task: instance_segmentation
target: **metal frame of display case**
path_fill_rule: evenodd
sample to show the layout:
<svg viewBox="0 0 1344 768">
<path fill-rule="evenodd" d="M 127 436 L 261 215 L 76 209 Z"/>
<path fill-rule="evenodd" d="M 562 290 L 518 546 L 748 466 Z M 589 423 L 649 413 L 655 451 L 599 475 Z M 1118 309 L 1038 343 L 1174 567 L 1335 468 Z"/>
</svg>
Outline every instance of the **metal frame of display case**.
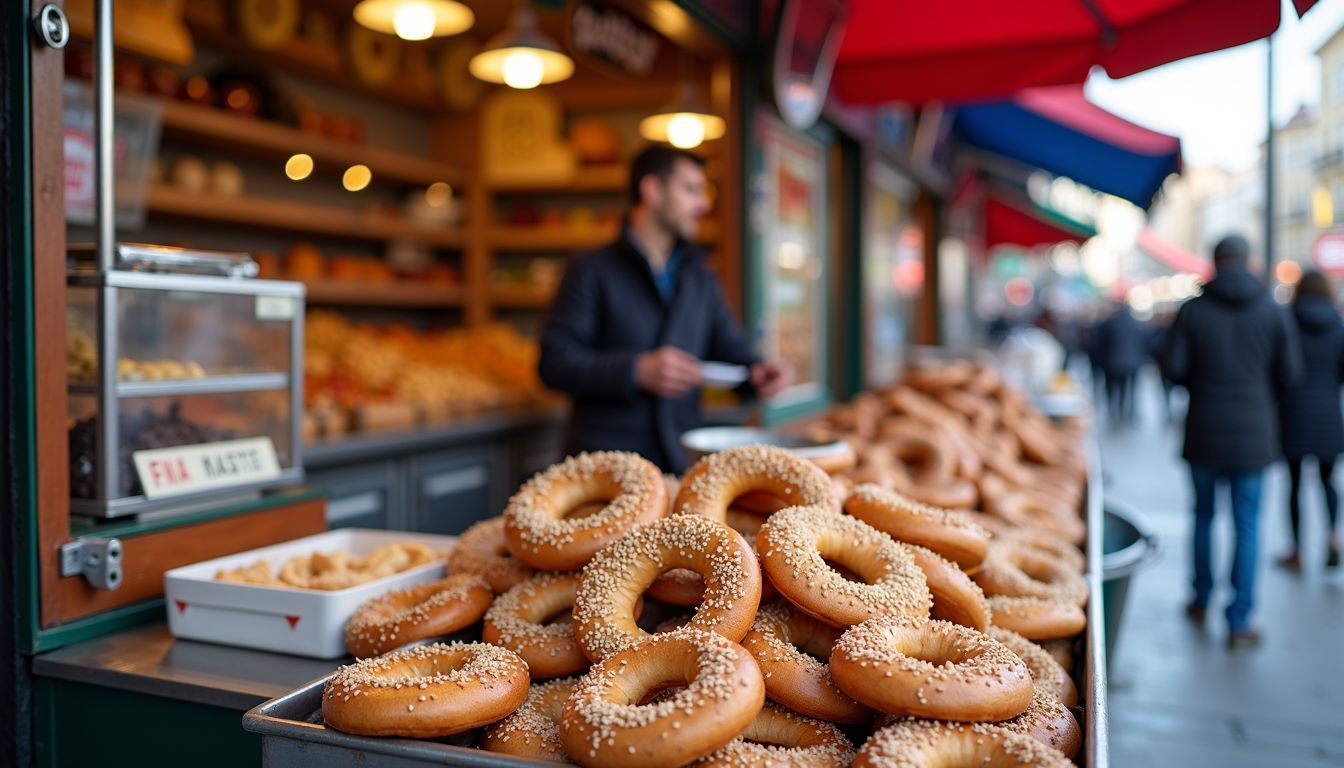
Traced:
<svg viewBox="0 0 1344 768">
<path fill-rule="evenodd" d="M 71 383 L 68 390 L 73 394 L 97 396 L 97 452 L 100 466 L 96 470 L 97 496 L 93 499 L 71 498 L 71 512 L 96 517 L 121 517 L 302 482 L 303 474 L 301 427 L 302 401 L 301 384 L 304 334 L 304 284 L 292 282 L 195 275 L 162 274 L 111 270 L 103 273 L 75 274 L 68 279 L 69 287 L 95 289 L 98 293 L 98 383 Z M 120 404 L 123 400 L 156 396 L 240 393 L 289 390 L 290 465 L 277 477 L 263 481 L 155 500 L 142 496 L 113 496 L 114 481 L 121 470 L 119 458 Z M 120 289 L 256 296 L 273 296 L 297 300 L 291 323 L 291 350 L 288 373 L 273 372 L 221 376 L 176 381 L 120 382 L 117 369 L 119 330 L 117 314 L 117 296 Z"/>
</svg>

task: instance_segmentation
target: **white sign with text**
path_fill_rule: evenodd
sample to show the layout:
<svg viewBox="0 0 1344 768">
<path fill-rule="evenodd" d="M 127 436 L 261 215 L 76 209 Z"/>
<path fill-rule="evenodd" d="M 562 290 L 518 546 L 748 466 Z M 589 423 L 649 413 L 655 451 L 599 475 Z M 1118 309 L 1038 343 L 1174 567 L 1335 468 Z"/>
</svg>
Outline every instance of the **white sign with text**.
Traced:
<svg viewBox="0 0 1344 768">
<path fill-rule="evenodd" d="M 132 456 L 147 499 L 156 499 L 209 490 L 250 484 L 279 477 L 281 469 L 272 440 L 268 436 L 202 444 L 137 451 Z"/>
</svg>

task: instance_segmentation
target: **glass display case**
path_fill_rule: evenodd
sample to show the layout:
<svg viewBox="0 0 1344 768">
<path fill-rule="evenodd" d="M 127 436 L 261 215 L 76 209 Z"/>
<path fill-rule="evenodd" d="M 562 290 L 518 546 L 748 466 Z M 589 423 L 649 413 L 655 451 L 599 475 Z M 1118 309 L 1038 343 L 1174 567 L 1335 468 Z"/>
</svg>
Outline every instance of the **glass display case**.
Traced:
<svg viewBox="0 0 1344 768">
<path fill-rule="evenodd" d="M 76 269 L 69 277 L 67 359 L 70 412 L 70 476 L 73 514 L 115 518 L 189 504 L 209 498 L 249 493 L 302 480 L 300 427 L 302 386 L 304 287 L 301 283 L 250 279 L 245 258 L 186 251 L 119 246 L 120 268 L 104 272 Z"/>
</svg>

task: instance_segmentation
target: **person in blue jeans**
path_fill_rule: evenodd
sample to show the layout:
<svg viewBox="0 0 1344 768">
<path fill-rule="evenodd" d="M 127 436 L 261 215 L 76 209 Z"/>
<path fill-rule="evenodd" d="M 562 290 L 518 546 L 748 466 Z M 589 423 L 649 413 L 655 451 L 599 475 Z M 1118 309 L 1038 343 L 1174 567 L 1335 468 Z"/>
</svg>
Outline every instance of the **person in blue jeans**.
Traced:
<svg viewBox="0 0 1344 768">
<path fill-rule="evenodd" d="M 1194 495 L 1193 596 L 1185 611 L 1192 620 L 1202 625 L 1214 589 L 1212 535 L 1217 489 L 1225 484 L 1230 496 L 1235 535 L 1235 549 L 1230 581 L 1235 595 L 1225 609 L 1230 649 L 1256 647 L 1262 637 L 1251 623 L 1259 554 L 1259 513 L 1264 468 L 1278 459 L 1279 440 L 1277 392 L 1296 385 L 1304 369 L 1295 329 L 1286 312 L 1275 303 L 1263 283 L 1248 270 L 1250 250 L 1246 239 L 1232 235 L 1218 242 L 1213 253 L 1216 274 L 1200 295 L 1182 306 L 1172 324 L 1159 360 L 1164 375 L 1189 391 L 1189 402 L 1182 455 L 1189 464 Z"/>
</svg>

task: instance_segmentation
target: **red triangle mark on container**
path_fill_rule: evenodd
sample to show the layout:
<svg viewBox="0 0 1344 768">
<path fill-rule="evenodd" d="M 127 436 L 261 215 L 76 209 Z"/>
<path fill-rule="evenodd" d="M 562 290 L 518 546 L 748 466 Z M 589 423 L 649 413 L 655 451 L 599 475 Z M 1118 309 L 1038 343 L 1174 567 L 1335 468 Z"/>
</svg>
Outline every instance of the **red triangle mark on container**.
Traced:
<svg viewBox="0 0 1344 768">
<path fill-rule="evenodd" d="M 188 605 L 187 601 L 178 599 L 174 601 L 180 613 L 184 613 Z"/>
<path fill-rule="evenodd" d="M 286 615 L 285 618 L 288 623 L 291 630 L 295 630 L 296 626 L 299 621 L 301 617 L 300 615 Z"/>
</svg>

